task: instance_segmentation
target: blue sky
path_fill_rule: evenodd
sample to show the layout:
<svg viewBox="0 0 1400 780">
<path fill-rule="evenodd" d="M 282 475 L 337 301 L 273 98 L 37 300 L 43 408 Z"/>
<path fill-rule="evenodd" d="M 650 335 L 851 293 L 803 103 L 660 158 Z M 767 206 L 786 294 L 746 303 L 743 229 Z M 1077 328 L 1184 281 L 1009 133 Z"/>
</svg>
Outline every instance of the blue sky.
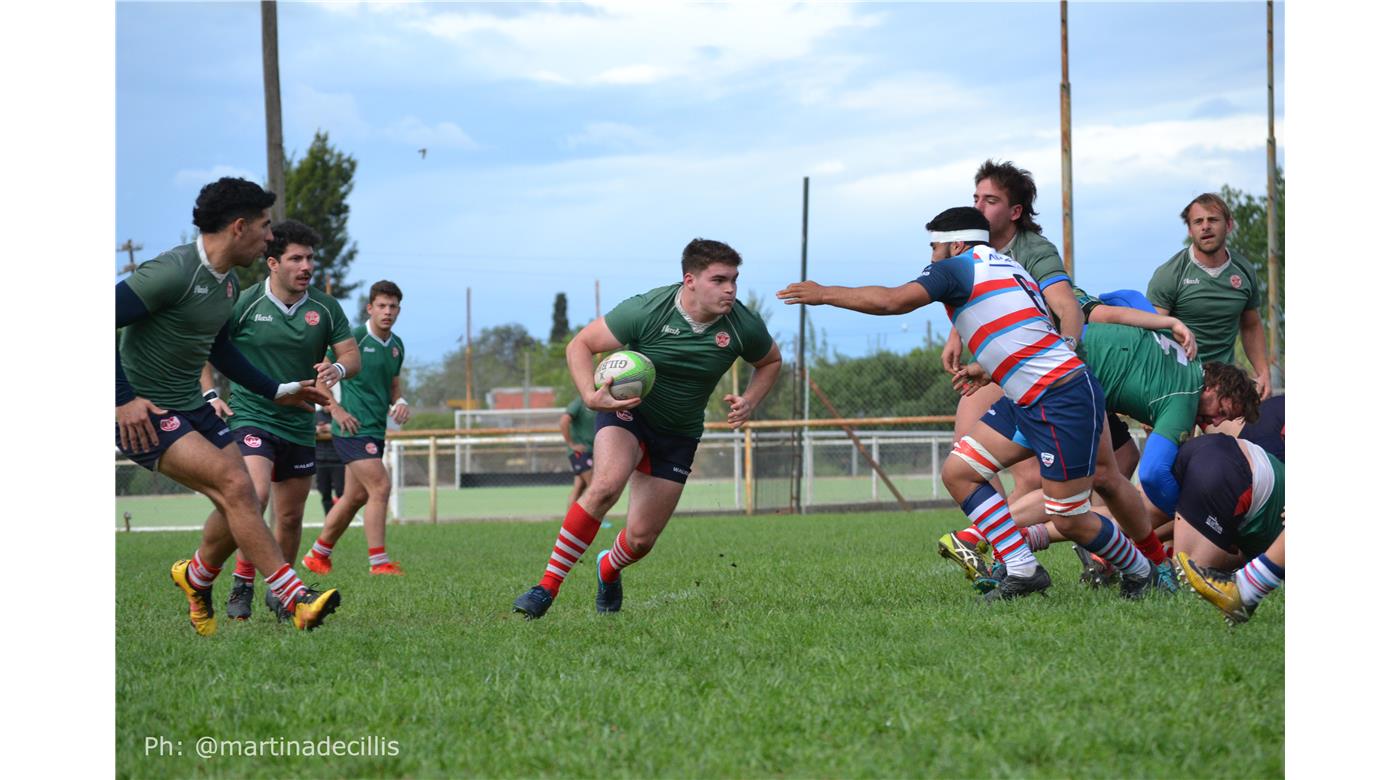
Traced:
<svg viewBox="0 0 1400 780">
<path fill-rule="evenodd" d="M 593 317 L 593 281 L 599 280 L 604 311 L 625 296 L 679 279 L 679 249 L 696 235 L 728 241 L 745 256 L 740 285 L 769 299 L 771 330 L 791 337 L 797 312 L 777 303 L 772 293 L 799 275 L 802 176 L 811 176 L 809 276 L 830 284 L 902 284 L 928 261 L 923 223 L 945 207 L 970 203 L 972 172 L 985 157 L 1011 160 L 1036 174 L 1045 235 L 1061 245 L 1058 4 L 696 5 L 593 3 L 391 5 L 283 3 L 279 6 L 282 97 L 287 151 L 304 150 L 318 127 L 359 162 L 349 228 L 360 249 L 353 279 L 394 278 L 406 292 L 399 330 L 414 361 L 435 360 L 462 338 L 465 287 L 472 286 L 475 328 L 519 321 L 538 337 L 547 335 L 553 295 L 565 291 L 575 325 Z M 1070 11 L 1077 281 L 1089 291 L 1145 286 L 1153 268 L 1179 249 L 1184 230 L 1176 214 L 1191 197 L 1224 184 L 1264 192 L 1266 119 L 1264 11 L 1262 4 L 1073 4 Z M 188 212 L 200 185 L 224 173 L 265 179 L 259 12 L 256 4 L 122 3 L 116 9 L 116 243 L 135 238 L 148 258 L 192 232 Z M 830 309 L 810 310 L 815 325 L 840 352 L 862 355 L 877 344 L 900 352 L 949 327 L 942 310 L 932 307 L 901 318 L 876 318 Z M 1287 165 L 1284 14 L 1275 12 L 1276 129 L 1280 163 Z"/>
</svg>

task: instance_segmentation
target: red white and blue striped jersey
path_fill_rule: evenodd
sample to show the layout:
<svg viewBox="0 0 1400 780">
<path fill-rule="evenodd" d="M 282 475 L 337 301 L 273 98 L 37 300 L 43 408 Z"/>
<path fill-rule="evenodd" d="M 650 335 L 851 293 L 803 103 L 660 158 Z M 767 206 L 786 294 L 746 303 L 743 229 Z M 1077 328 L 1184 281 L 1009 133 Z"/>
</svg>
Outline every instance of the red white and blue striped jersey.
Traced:
<svg viewBox="0 0 1400 780">
<path fill-rule="evenodd" d="M 916 282 L 925 288 L 932 301 L 942 302 L 975 361 L 982 366 L 1015 404 L 1027 407 L 1036 401 L 1050 385 L 1084 365 L 1054 329 L 1038 285 L 1019 263 L 985 245 L 978 245 L 965 253 L 927 266 Z"/>
</svg>

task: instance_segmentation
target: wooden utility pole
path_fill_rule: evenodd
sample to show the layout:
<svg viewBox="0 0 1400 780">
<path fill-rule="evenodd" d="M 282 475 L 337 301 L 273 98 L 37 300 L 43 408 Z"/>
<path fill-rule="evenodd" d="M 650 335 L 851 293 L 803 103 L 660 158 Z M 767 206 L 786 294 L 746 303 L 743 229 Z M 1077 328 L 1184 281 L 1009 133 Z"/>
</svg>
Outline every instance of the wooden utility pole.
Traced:
<svg viewBox="0 0 1400 780">
<path fill-rule="evenodd" d="M 1270 362 L 1282 372 L 1283 368 L 1279 323 L 1282 314 L 1279 299 L 1279 282 L 1277 248 L 1277 216 L 1276 147 L 1274 131 L 1273 27 L 1273 1 L 1267 2 L 1267 88 L 1268 102 L 1267 173 L 1267 265 L 1269 348 Z"/>
<path fill-rule="evenodd" d="M 137 266 L 134 256 L 135 252 L 144 248 L 139 244 L 134 244 L 130 238 L 124 243 L 116 248 L 118 252 L 127 252 L 129 257 L 129 261 L 128 265 L 120 269 L 119 273 L 133 273 Z"/>
<path fill-rule="evenodd" d="M 278 196 L 272 208 L 273 222 L 280 222 L 286 216 L 286 197 L 284 179 L 284 157 L 280 93 L 277 20 L 276 4 L 274 0 L 261 0 L 261 20 L 264 88 L 265 100 L 267 160 L 268 172 L 268 188 Z"/>
<path fill-rule="evenodd" d="M 792 491 L 790 497 L 790 505 L 793 511 L 800 513 L 804 512 L 803 499 L 803 478 L 805 450 L 807 432 L 804 428 L 795 432 L 798 439 L 794 444 Z M 799 400 L 797 390 L 805 387 L 806 374 L 805 351 L 805 340 L 807 316 L 806 304 L 799 304 L 799 322 L 792 417 L 797 418 Z M 807 281 L 807 260 L 809 213 L 809 177 L 803 176 L 802 226 L 800 265 L 800 281 Z M 802 413 L 805 418 L 807 409 L 803 408 Z M 802 399 L 808 398 L 804 391 Z"/>
<path fill-rule="evenodd" d="M 1060 0 L 1060 13 L 1062 78 L 1060 89 L 1061 123 L 1063 241 L 1061 248 L 1065 270 L 1073 279 L 1074 265 L 1071 132 L 1071 108 L 1068 54 L 1068 43 L 1067 0 Z"/>
<path fill-rule="evenodd" d="M 471 290 L 469 286 L 466 292 L 466 326 L 465 349 L 465 408 L 469 410 L 475 408 L 473 390 L 472 343 L 472 328 L 471 317 L 472 311 Z"/>
</svg>

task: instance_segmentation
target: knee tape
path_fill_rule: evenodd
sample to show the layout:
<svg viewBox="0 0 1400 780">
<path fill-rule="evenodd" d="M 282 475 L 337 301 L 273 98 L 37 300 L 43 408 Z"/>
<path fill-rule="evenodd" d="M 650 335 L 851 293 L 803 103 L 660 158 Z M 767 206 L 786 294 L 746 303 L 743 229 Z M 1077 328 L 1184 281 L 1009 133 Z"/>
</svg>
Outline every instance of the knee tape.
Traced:
<svg viewBox="0 0 1400 780">
<path fill-rule="evenodd" d="M 970 436 L 964 436 L 955 444 L 952 453 L 966 462 L 984 479 L 989 481 L 1004 468 L 983 446 Z"/>
<path fill-rule="evenodd" d="M 1089 510 L 1091 490 L 1085 491 L 1063 499 L 1053 498 L 1047 495 L 1043 503 L 1048 514 L 1067 517 L 1086 514 Z"/>
</svg>

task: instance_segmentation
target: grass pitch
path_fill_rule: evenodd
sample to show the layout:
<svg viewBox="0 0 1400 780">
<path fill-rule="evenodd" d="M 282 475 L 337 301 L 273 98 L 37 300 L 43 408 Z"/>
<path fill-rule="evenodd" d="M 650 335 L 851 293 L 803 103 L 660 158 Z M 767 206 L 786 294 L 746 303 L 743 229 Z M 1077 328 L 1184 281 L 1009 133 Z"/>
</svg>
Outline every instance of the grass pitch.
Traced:
<svg viewBox="0 0 1400 780">
<path fill-rule="evenodd" d="M 167 569 L 195 548 L 196 532 L 117 535 L 117 769 L 120 776 L 354 777 L 361 776 L 815 776 L 1282 777 L 1283 770 L 1284 593 L 1273 593 L 1248 625 L 1229 631 L 1213 609 L 1189 593 L 1133 604 L 1077 585 L 1078 563 L 1067 547 L 1039 554 L 1055 581 L 1049 597 L 988 606 L 977 603 L 967 582 L 934 553 L 935 534 L 962 524 L 958 512 L 676 519 L 650 556 L 625 572 L 625 612 L 605 617 L 593 613 L 594 567 L 579 565 L 546 618 L 529 623 L 510 613 L 510 601 L 536 581 L 558 527 L 553 522 L 390 527 L 389 550 L 409 573 L 403 578 L 369 578 L 362 534 L 353 528 L 337 547 L 336 571 L 320 583 L 343 588 L 344 604 L 322 629 L 306 635 L 274 622 L 261 603 L 261 582 L 252 622 L 221 621 L 216 636 L 202 640 L 190 629 Z M 232 741 L 337 739 L 382 746 L 375 757 L 232 756 L 199 758 L 196 741 L 205 736 Z M 231 577 L 226 570 L 214 589 L 221 616 Z M 615 537 L 617 524 L 602 530 L 586 561 Z M 163 756 L 150 740 L 162 738 L 172 745 Z"/>
</svg>

